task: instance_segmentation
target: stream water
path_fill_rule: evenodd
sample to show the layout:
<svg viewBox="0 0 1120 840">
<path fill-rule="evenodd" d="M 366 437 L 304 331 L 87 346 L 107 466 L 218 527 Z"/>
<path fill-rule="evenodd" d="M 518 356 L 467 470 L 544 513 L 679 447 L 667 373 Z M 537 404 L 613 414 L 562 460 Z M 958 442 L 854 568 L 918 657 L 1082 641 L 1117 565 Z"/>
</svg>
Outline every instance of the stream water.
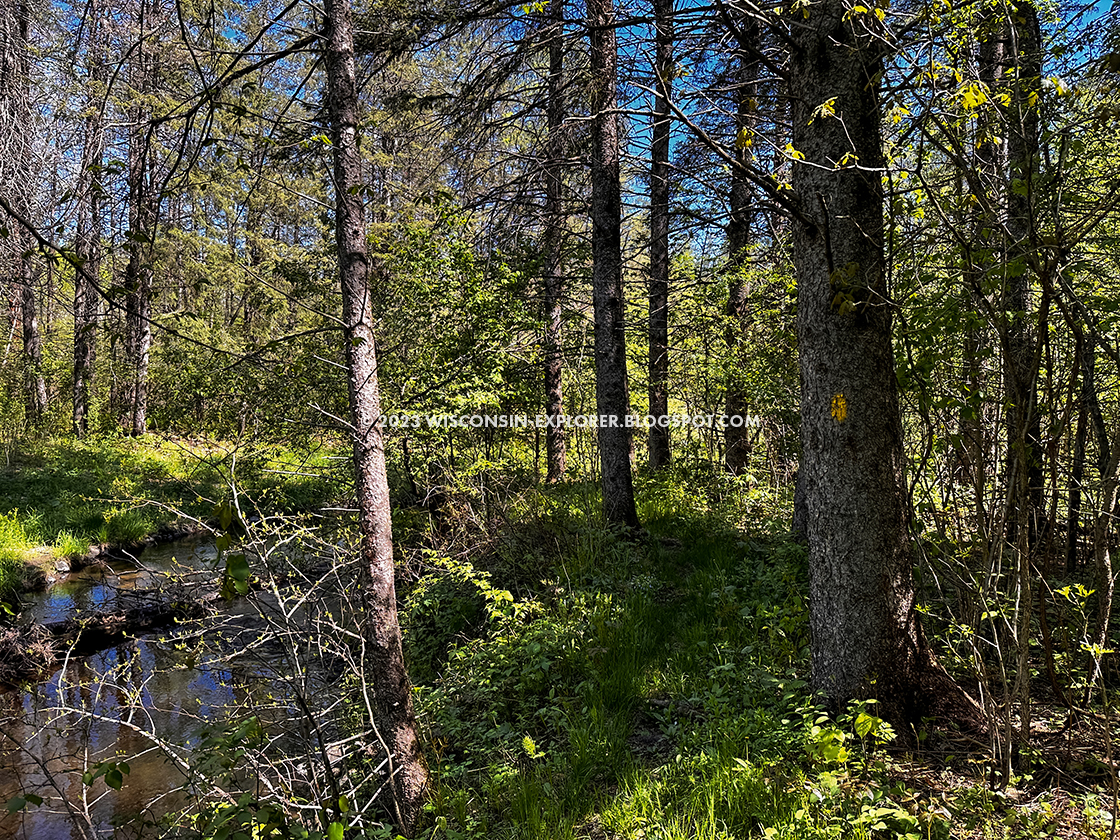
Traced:
<svg viewBox="0 0 1120 840">
<path fill-rule="evenodd" d="M 189 743 L 218 710 L 246 697 L 246 678 L 204 658 L 155 634 L 84 659 L 72 661 L 32 689 L 0 694 L 0 836 L 26 840 L 70 840 L 87 836 L 67 811 L 64 796 L 77 811 L 85 811 L 95 832 L 106 833 L 141 814 L 151 819 L 185 803 L 184 774 L 143 732 L 153 732 L 172 745 Z M 174 572 L 214 569 L 215 549 L 208 543 L 190 541 L 150 547 L 141 554 L 141 564 L 112 560 L 109 573 L 93 569 L 68 576 L 46 592 L 32 597 L 20 620 L 47 623 L 83 611 L 112 609 L 137 588 L 154 586 Z M 108 789 L 102 780 L 86 787 L 80 777 L 85 766 L 126 754 L 130 768 L 119 791 Z M 43 804 L 9 815 L 3 803 L 29 792 L 44 798 Z M 216 571 L 200 575 L 200 586 L 210 587 Z"/>
</svg>

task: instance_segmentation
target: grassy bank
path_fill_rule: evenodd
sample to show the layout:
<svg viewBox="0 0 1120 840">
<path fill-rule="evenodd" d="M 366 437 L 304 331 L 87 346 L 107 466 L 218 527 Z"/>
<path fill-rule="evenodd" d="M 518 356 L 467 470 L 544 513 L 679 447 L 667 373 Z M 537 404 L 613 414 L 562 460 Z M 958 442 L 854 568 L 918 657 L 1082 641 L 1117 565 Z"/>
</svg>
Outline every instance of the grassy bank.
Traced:
<svg viewBox="0 0 1120 840">
<path fill-rule="evenodd" d="M 274 447 L 250 449 L 220 442 L 149 437 L 103 437 L 77 441 L 66 437 L 28 442 L 16 449 L 0 469 L 0 599 L 19 589 L 28 563 L 53 565 L 55 558 L 82 555 L 95 543 L 127 544 L 136 541 L 183 516 L 203 520 L 211 516 L 215 505 L 232 497 L 235 486 L 245 511 L 290 512 L 318 507 L 336 492 L 334 452 L 325 445 L 303 452 Z"/>
</svg>

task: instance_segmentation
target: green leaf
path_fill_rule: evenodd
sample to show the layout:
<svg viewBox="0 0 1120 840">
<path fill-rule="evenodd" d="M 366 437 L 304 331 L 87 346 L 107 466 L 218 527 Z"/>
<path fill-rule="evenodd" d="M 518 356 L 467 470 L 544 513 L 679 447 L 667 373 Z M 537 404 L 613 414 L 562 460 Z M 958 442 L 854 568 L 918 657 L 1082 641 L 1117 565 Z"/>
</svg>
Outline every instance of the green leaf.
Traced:
<svg viewBox="0 0 1120 840">
<path fill-rule="evenodd" d="M 231 576 L 238 580 L 248 580 L 250 573 L 250 568 L 245 555 L 241 553 L 229 555 L 227 562 L 227 569 Z"/>
<path fill-rule="evenodd" d="M 855 723 L 855 729 L 859 738 L 865 738 L 872 732 L 877 730 L 882 721 L 880 718 L 861 712 L 857 717 Z"/>
<path fill-rule="evenodd" d="M 25 809 L 28 804 L 38 806 L 42 804 L 43 800 L 40 796 L 29 793 L 15 796 L 8 801 L 6 806 L 9 814 L 13 814 Z"/>
<path fill-rule="evenodd" d="M 329 827 L 327 836 L 329 840 L 343 840 L 344 834 L 344 827 L 342 823 L 336 822 L 332 822 Z"/>
<path fill-rule="evenodd" d="M 963 87 L 960 92 L 962 103 L 967 110 L 973 110 L 988 101 L 987 90 L 980 84 L 975 82 Z"/>
<path fill-rule="evenodd" d="M 245 554 L 234 554 L 229 556 L 227 560 L 226 571 L 228 576 L 233 582 L 233 586 L 239 594 L 244 595 L 248 593 L 248 583 L 250 575 L 250 568 L 247 560 Z"/>
</svg>

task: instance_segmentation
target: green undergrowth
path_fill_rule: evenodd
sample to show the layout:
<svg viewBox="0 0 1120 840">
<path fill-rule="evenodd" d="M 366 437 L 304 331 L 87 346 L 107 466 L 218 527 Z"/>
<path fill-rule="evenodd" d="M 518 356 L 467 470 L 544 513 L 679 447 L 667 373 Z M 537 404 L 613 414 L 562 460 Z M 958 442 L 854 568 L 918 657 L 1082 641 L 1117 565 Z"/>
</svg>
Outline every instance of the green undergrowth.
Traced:
<svg viewBox="0 0 1120 840">
<path fill-rule="evenodd" d="M 882 748 L 893 735 L 868 703 L 831 718 L 808 691 L 807 561 L 803 549 L 786 540 L 764 513 L 775 502 L 744 487 L 733 493 L 722 481 L 701 491 L 672 480 L 642 484 L 639 505 L 649 532 L 638 537 L 605 529 L 596 523 L 597 496 L 579 484 L 521 496 L 510 530 L 488 555 L 468 561 L 425 552 L 419 564 L 424 574 L 406 596 L 401 621 L 433 778 L 425 837 L 470 838 L 934 838 L 949 837 L 947 814 L 935 803 L 895 782 Z M 754 504 L 759 507 L 754 529 L 742 527 Z"/>
<path fill-rule="evenodd" d="M 972 777 L 949 770 L 942 757 L 906 752 L 871 700 L 830 715 L 810 690 L 806 553 L 785 536 L 789 500 L 732 477 L 713 475 L 707 480 L 671 478 L 640 481 L 638 506 L 646 531 L 638 535 L 603 528 L 595 487 L 577 483 L 525 491 L 507 503 L 500 530 L 478 551 L 441 553 L 429 546 L 409 557 L 409 568 L 418 581 L 404 592 L 401 619 L 432 783 L 421 837 L 472 840 L 486 838 L 700 840 L 945 840 L 955 838 L 1109 837 L 1107 790 L 1075 795 L 1060 790 L 1039 792 L 1026 805 L 990 791 L 982 772 Z"/>
<path fill-rule="evenodd" d="M 96 437 L 83 440 L 56 438 L 24 442 L 0 468 L 0 598 L 18 587 L 18 567 L 28 558 L 77 556 L 86 552 L 92 543 L 133 543 L 184 516 L 208 519 L 218 504 L 229 499 L 236 484 L 243 511 L 292 512 L 319 507 L 339 492 L 338 461 L 332 458 L 333 450 L 325 445 L 304 452 L 276 447 L 247 448 L 216 442 L 149 437 Z"/>
<path fill-rule="evenodd" d="M 19 518 L 13 513 L 0 513 L 0 601 L 4 600 L 14 591 L 20 589 L 26 563 L 25 558 L 32 552 L 35 546 Z"/>
</svg>

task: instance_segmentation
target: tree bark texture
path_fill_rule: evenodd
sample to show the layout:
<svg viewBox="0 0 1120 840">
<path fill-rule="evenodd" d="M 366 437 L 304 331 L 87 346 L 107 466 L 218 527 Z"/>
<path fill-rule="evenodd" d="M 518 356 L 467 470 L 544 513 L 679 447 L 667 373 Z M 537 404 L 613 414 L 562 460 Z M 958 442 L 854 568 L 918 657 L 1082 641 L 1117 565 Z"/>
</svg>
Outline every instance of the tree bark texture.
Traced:
<svg viewBox="0 0 1120 840">
<path fill-rule="evenodd" d="M 563 252 L 566 226 L 563 197 L 564 58 L 564 0 L 551 0 L 549 6 L 550 19 L 547 31 L 549 59 L 547 118 L 548 124 L 545 213 L 544 327 L 544 369 L 546 413 L 549 418 L 557 418 L 564 413 L 563 402 L 562 310 L 564 277 Z M 546 428 L 547 482 L 561 481 L 566 470 L 566 430 L 555 421 Z"/>
<path fill-rule="evenodd" d="M 24 0 L 0 2 L 0 145 L 0 187 L 11 207 L 25 219 L 31 219 L 31 191 L 35 165 L 32 159 L 30 81 L 28 42 L 30 21 L 28 3 Z M 35 422 L 42 418 L 47 402 L 46 386 L 42 371 L 42 340 L 39 327 L 38 307 L 33 260 L 34 242 L 28 232 L 12 221 L 8 259 L 20 290 L 20 315 L 24 353 L 26 411 Z"/>
<path fill-rule="evenodd" d="M 104 153 L 103 98 L 102 86 L 105 81 L 105 66 L 102 50 L 102 8 L 99 0 L 90 0 L 87 9 L 86 57 L 88 68 L 83 153 L 77 188 L 78 211 L 75 246 L 76 254 L 83 262 L 84 271 L 74 272 L 74 335 L 73 358 L 72 423 L 75 436 L 81 437 L 88 433 L 91 391 L 95 375 L 98 319 L 100 308 L 99 291 L 93 286 L 100 274 L 102 222 L 102 189 L 100 171 Z"/>
<path fill-rule="evenodd" d="M 625 425 L 629 402 L 624 325 L 624 303 L 622 282 L 619 129 L 617 107 L 617 46 L 615 30 L 615 9 L 613 0 L 590 0 L 587 5 L 587 19 L 590 37 L 592 140 L 591 178 L 592 182 L 592 276 L 595 331 L 596 387 L 597 414 L 608 422 L 599 424 L 598 433 L 601 463 L 604 513 L 607 522 L 637 527 L 638 522 L 633 493 L 631 463 L 631 431 Z"/>
<path fill-rule="evenodd" d="M 979 312 L 992 291 L 998 268 L 1005 262 L 1005 247 L 1002 231 L 1006 216 L 1006 160 L 1007 144 L 1003 142 L 1004 126 L 996 108 L 985 108 L 978 113 L 975 136 L 961 141 L 966 145 L 975 147 L 974 164 L 965 176 L 969 195 L 974 199 L 969 220 L 970 234 L 964 245 L 966 306 Z M 979 395 L 987 383 L 989 375 L 982 361 L 992 352 L 982 318 L 978 316 L 966 327 L 962 349 L 963 373 L 962 383 L 968 395 L 960 416 L 961 446 L 958 453 L 963 475 L 971 480 L 974 496 L 975 526 L 980 534 L 986 533 L 988 526 L 984 500 L 986 492 L 992 436 L 985 424 Z M 986 90 L 995 90 L 1005 62 L 1007 45 L 1002 28 L 989 19 L 979 27 L 977 49 L 977 78 Z"/>
<path fill-rule="evenodd" d="M 1101 663 L 1104 651 L 1109 649 L 1112 613 L 1116 582 L 1114 574 L 1109 539 L 1113 524 L 1120 512 L 1120 429 L 1116 430 L 1111 442 L 1109 459 L 1101 473 L 1099 506 L 1096 512 L 1093 535 L 1094 577 L 1093 631 L 1089 641 L 1094 649 L 1090 651 L 1089 660 L 1090 679 L 1082 702 L 1082 706 L 1088 706 L 1095 685 L 1101 676 Z"/>
<path fill-rule="evenodd" d="M 1035 310 L 1028 268 L 1035 240 L 1034 192 L 1039 172 L 1039 107 L 1030 101 L 1040 93 L 1041 57 L 1041 36 L 1037 11 L 1031 2 L 1017 5 L 1007 35 L 1009 42 L 1004 76 L 1010 76 L 1011 102 L 1007 112 L 1008 181 L 1007 198 L 1007 257 L 1003 304 L 1007 325 L 1004 366 L 1006 399 L 1008 406 L 1008 469 L 1013 529 L 1009 535 L 1014 539 L 1018 528 L 1025 524 L 1029 532 L 1024 544 L 1033 553 L 1046 519 L 1042 497 L 1043 474 L 1040 417 L 1036 403 L 1039 365 L 1038 346 L 1040 339 L 1032 322 Z"/>
<path fill-rule="evenodd" d="M 649 414 L 656 419 L 668 416 L 669 347 L 670 232 L 669 206 L 670 198 L 670 159 L 672 75 L 674 70 L 674 0 L 654 0 L 653 7 L 655 22 L 655 80 L 656 92 L 653 115 L 650 172 L 650 257 L 649 280 Z M 653 471 L 669 466 L 671 459 L 670 431 L 667 420 L 650 426 L 648 435 L 649 465 Z"/>
<path fill-rule="evenodd" d="M 149 0 L 141 0 L 138 13 L 138 40 L 131 67 L 132 87 L 138 103 L 129 109 L 128 152 L 128 260 L 125 279 L 125 315 L 126 385 L 121 427 L 127 434 L 144 435 L 147 423 L 148 372 L 152 339 L 151 314 L 153 244 L 160 198 L 152 176 L 152 148 L 154 133 L 149 105 L 143 100 L 155 89 L 154 60 L 152 55 L 150 21 L 153 10 Z"/>
<path fill-rule="evenodd" d="M 376 725 L 389 752 L 391 807 L 401 833 L 412 836 L 428 784 L 418 741 L 409 680 L 404 663 L 397 612 L 390 508 L 383 435 L 379 422 L 381 412 L 370 293 L 371 267 L 367 246 L 363 200 L 359 188 L 362 183 L 362 165 L 358 135 L 359 115 L 353 44 L 352 8 L 349 0 L 328 0 L 326 11 L 328 106 L 334 153 L 335 222 L 342 295 L 344 333 L 363 571 L 362 593 L 365 618 L 361 633 L 365 645 L 364 676 L 374 693 Z"/>
<path fill-rule="evenodd" d="M 881 715 L 896 721 L 914 721 L 925 715 L 965 718 L 975 727 L 983 727 L 978 711 L 932 659 L 916 617 L 900 414 L 891 338 L 892 314 L 885 274 L 879 80 L 883 67 L 878 38 L 863 28 L 877 25 L 874 15 L 847 15 L 847 3 L 826 0 L 813 6 L 808 21 L 794 29 L 797 46 L 792 55 L 793 144 L 805 161 L 794 165 L 793 184 L 801 206 L 794 239 L 801 383 L 801 426 L 803 458 L 799 473 L 807 499 L 813 682 L 839 708 L 852 699 L 877 698 Z"/>
<path fill-rule="evenodd" d="M 23 250 L 20 260 L 21 318 L 25 359 L 27 388 L 27 413 L 35 422 L 41 421 L 47 408 L 47 391 L 42 369 L 42 338 L 39 322 L 37 286 L 32 256 L 34 246 L 31 237 L 25 233 L 20 238 Z"/>
</svg>

